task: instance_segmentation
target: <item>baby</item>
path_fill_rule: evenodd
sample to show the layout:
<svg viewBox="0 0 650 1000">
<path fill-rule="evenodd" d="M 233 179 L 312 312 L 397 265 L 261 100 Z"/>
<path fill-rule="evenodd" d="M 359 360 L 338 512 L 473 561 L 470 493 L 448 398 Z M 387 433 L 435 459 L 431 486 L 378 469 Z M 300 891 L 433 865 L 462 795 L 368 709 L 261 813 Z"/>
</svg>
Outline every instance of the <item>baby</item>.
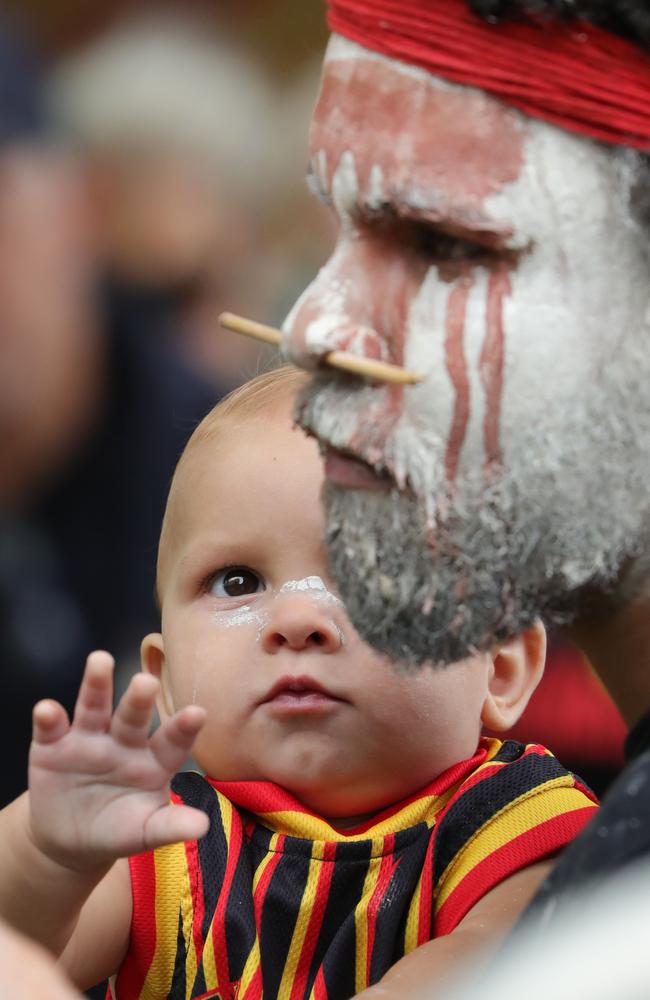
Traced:
<svg viewBox="0 0 650 1000">
<path fill-rule="evenodd" d="M 573 838 L 594 813 L 593 797 L 543 747 L 481 738 L 482 723 L 495 732 L 509 728 L 522 712 L 542 673 L 546 639 L 541 624 L 502 647 L 451 666 L 411 672 L 383 658 L 359 639 L 328 579 L 319 502 L 323 470 L 315 444 L 291 425 L 291 406 L 306 376 L 288 367 L 253 380 L 211 411 L 192 437 L 174 475 L 162 530 L 157 580 L 163 630 L 143 640 L 141 672 L 112 711 L 112 661 L 108 653 L 94 652 L 88 660 L 72 724 L 59 704 L 46 700 L 35 707 L 28 792 L 0 816 L 4 862 L 0 876 L 0 915 L 56 952 L 80 988 L 110 976 L 114 1000 L 300 998 L 403 997 L 434 988 L 454 966 L 505 933 L 544 876 L 551 856 Z M 172 778 L 190 752 L 204 773 L 183 772 Z M 155 700 L 163 723 L 149 736 Z"/>
</svg>

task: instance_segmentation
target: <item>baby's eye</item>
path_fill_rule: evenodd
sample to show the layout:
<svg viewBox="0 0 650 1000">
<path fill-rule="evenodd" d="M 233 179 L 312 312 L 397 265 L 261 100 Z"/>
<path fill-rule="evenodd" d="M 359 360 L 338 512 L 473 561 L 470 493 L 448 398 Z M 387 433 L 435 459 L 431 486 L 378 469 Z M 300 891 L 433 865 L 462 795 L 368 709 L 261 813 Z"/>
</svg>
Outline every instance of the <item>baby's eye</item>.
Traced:
<svg viewBox="0 0 650 1000">
<path fill-rule="evenodd" d="M 265 591 L 265 584 L 261 577 L 254 571 L 246 567 L 230 567 L 220 571 L 213 577 L 209 587 L 210 593 L 218 597 L 238 597 Z"/>
</svg>

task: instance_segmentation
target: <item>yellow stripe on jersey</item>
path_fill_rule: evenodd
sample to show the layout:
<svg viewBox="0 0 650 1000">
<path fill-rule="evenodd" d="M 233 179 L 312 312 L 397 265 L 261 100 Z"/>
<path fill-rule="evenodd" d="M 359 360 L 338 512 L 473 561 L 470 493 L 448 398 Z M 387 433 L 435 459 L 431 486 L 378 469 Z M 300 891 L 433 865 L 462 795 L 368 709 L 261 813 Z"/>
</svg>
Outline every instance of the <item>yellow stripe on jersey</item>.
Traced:
<svg viewBox="0 0 650 1000">
<path fill-rule="evenodd" d="M 562 776 L 547 782 L 507 806 L 481 827 L 456 856 L 443 873 L 434 892 L 436 913 L 440 909 L 450 895 L 468 874 L 485 858 L 521 834 L 527 833 L 546 821 L 585 807 L 586 803 L 584 793 L 571 786 L 572 780 L 571 776 Z"/>
<path fill-rule="evenodd" d="M 294 977 L 303 948 L 309 923 L 317 898 L 317 887 L 324 855 L 325 843 L 315 843 L 305 885 L 300 903 L 293 934 L 286 961 L 278 993 L 278 1000 L 286 1000 L 290 997 Z"/>
<path fill-rule="evenodd" d="M 356 947 L 356 953 L 355 980 L 356 992 L 360 992 L 367 987 L 367 972 L 369 956 L 368 949 L 369 942 L 368 905 L 376 888 L 380 873 L 383 859 L 381 855 L 384 843 L 382 838 L 373 838 L 370 859 L 362 891 L 361 898 L 355 909 Z"/>
<path fill-rule="evenodd" d="M 434 823 L 435 815 L 442 806 L 447 796 L 423 796 L 391 815 L 387 818 L 356 834 L 336 829 L 326 820 L 308 813 L 287 810 L 260 814 L 258 818 L 268 827 L 289 836 L 307 839 L 317 842 L 330 842 L 349 843 L 383 837 L 391 834 L 396 829 L 406 829 L 424 821 L 430 826 Z"/>
<path fill-rule="evenodd" d="M 244 997 L 260 966 L 261 960 L 259 930 L 259 926 L 252 947 L 245 964 L 240 981 L 239 995 Z M 279 838 L 279 834 L 274 834 L 270 840 L 267 853 L 253 874 L 252 891 L 253 899 L 266 869 L 275 858 L 275 854 Z"/>
<path fill-rule="evenodd" d="M 167 995 L 171 988 L 177 948 L 179 913 L 179 893 L 167 894 L 157 892 L 155 901 L 156 935 L 155 952 L 140 995 L 140 1000 L 147 1000 Z M 185 849 L 183 844 L 174 844 L 154 852 L 155 875 L 156 883 L 174 887 L 180 885 L 186 873 Z"/>
</svg>

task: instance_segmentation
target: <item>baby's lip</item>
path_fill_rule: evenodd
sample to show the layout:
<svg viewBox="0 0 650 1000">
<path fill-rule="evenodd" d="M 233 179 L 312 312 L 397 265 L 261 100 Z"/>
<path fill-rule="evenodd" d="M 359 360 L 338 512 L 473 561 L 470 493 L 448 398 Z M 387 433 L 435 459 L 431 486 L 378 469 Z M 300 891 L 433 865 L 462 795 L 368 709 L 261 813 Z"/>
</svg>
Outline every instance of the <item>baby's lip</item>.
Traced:
<svg viewBox="0 0 650 1000">
<path fill-rule="evenodd" d="M 260 700 L 258 704 L 266 704 L 285 694 L 300 696 L 301 695 L 307 696 L 311 694 L 318 695 L 333 701 L 343 701 L 347 700 L 334 694 L 318 681 L 307 675 L 293 676 L 287 675 L 280 678 Z"/>
</svg>

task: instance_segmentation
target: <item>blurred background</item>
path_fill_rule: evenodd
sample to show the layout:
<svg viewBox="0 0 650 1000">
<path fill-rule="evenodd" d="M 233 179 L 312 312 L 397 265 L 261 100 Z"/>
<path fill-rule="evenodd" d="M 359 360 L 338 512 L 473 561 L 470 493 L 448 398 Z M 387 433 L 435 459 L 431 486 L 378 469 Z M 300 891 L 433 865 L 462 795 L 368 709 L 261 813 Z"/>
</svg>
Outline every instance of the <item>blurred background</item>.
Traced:
<svg viewBox="0 0 650 1000">
<path fill-rule="evenodd" d="M 326 29 L 319 4 L 241 2 L 168 4 L 5 3 L 0 14 L 0 648 L 6 711 L 0 734 L 0 799 L 3 804 L 24 788 L 32 704 L 46 694 L 71 708 L 87 651 L 105 646 L 117 656 L 121 684 L 137 663 L 140 638 L 159 624 L 153 594 L 157 538 L 168 484 L 177 458 L 194 426 L 220 396 L 273 362 L 255 342 L 220 329 L 216 319 L 223 308 L 278 325 L 291 303 L 328 254 L 334 231 L 325 210 L 307 194 L 305 182 L 307 124 L 315 97 Z"/>
<path fill-rule="evenodd" d="M 105 646 L 118 657 L 122 681 L 135 668 L 141 636 L 159 625 L 153 595 L 157 539 L 166 492 L 176 460 L 194 426 L 221 395 L 273 362 L 255 343 L 218 328 L 217 316 L 224 308 L 277 326 L 333 246 L 334 230 L 326 211 L 308 194 L 304 180 L 307 132 L 326 36 L 321 0 L 187 0 L 183 5 L 112 0 L 94 5 L 75 0 L 5 0 L 0 17 L 0 651 L 5 711 L 0 736 L 0 805 L 24 789 L 32 704 L 46 694 L 71 708 L 86 653 Z M 555 643 L 546 678 L 516 733 L 520 739 L 545 743 L 601 791 L 620 767 L 623 724 L 594 676 L 572 648 Z"/>
</svg>

